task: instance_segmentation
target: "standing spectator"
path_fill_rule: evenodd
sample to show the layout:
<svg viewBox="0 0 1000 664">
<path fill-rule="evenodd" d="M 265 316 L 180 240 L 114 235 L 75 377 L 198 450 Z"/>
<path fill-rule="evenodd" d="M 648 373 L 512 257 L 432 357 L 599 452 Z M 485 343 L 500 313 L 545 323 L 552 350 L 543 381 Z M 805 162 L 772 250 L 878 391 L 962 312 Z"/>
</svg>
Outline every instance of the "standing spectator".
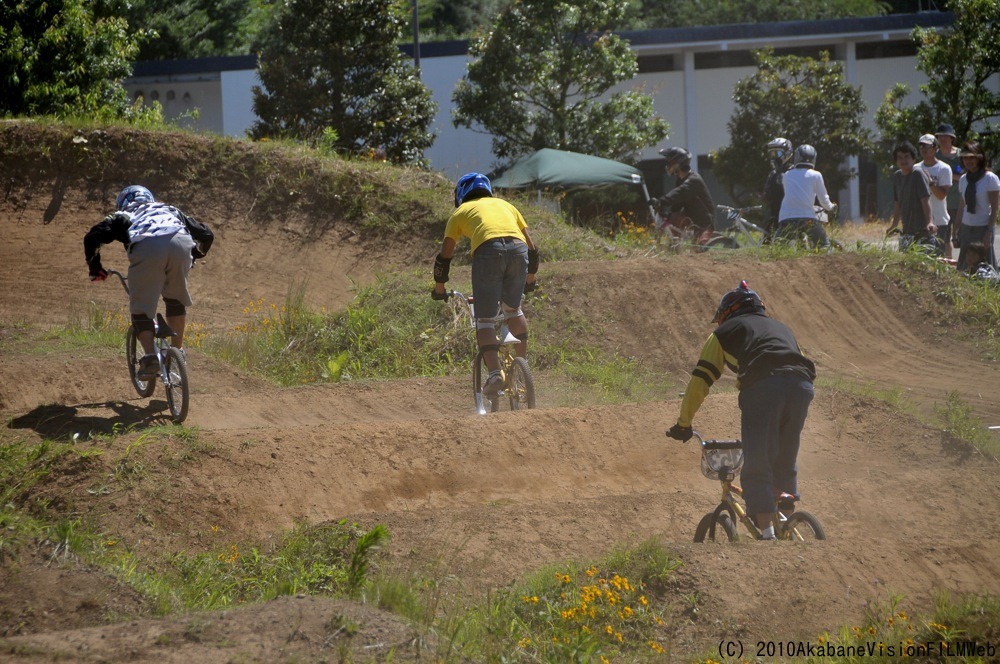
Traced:
<svg viewBox="0 0 1000 664">
<path fill-rule="evenodd" d="M 893 211 L 887 235 L 902 223 L 899 251 L 905 251 L 915 242 L 924 245 L 937 246 L 933 239 L 936 235 L 936 228 L 933 223 L 930 201 L 931 191 L 926 173 L 915 168 L 917 156 L 916 150 L 912 144 L 904 141 L 895 147 L 893 153 L 894 160 L 899 169 L 893 173 L 892 179 L 893 189 Z"/>
<path fill-rule="evenodd" d="M 787 326 L 768 316 L 760 296 L 742 280 L 739 286 L 723 296 L 712 321 L 718 327 L 708 336 L 687 386 L 676 422 L 666 435 L 684 442 L 693 436 L 693 420 L 713 384 L 728 366 L 738 374 L 741 433 L 745 457 L 741 478 L 747 510 L 762 531 L 760 539 L 774 540 L 773 515 L 777 502 L 784 507 L 798 499 L 797 464 L 801 433 L 814 395 L 815 364 L 803 355 L 793 334 Z"/>
<path fill-rule="evenodd" d="M 817 201 L 828 213 L 836 207 L 828 195 L 822 174 L 814 168 L 817 156 L 815 148 L 807 143 L 796 148 L 793 155 L 794 166 L 783 175 L 784 196 L 779 210 L 778 236 L 785 240 L 798 239 L 805 233 L 816 247 L 829 248 L 830 242 L 822 226 L 816 218 L 815 205 Z"/>
<path fill-rule="evenodd" d="M 704 181 L 699 174 L 691 170 L 691 154 L 685 148 L 673 147 L 658 151 L 666 158 L 665 171 L 676 179 L 675 188 L 657 200 L 660 210 L 668 210 L 673 213 L 679 213 L 687 217 L 698 230 L 698 243 L 703 245 L 712 236 L 715 211 L 715 205 Z"/>
<path fill-rule="evenodd" d="M 995 229 L 1000 201 L 1000 178 L 986 168 L 986 158 L 983 148 L 976 142 L 970 141 L 963 144 L 961 155 L 965 172 L 960 179 L 958 187 L 961 201 L 958 210 L 953 230 L 953 239 L 956 234 L 960 248 L 957 266 L 959 270 L 966 270 L 966 244 L 980 240 L 988 250 L 987 260 L 991 266 L 996 266 L 996 258 L 994 249 Z"/>
<path fill-rule="evenodd" d="M 784 197 L 783 176 L 790 165 L 793 154 L 792 143 L 786 138 L 778 137 L 771 140 L 767 145 L 768 154 L 772 169 L 767 177 L 764 187 L 763 196 L 765 207 L 765 243 L 770 243 L 777 229 L 781 205 Z"/>
<path fill-rule="evenodd" d="M 938 140 L 939 148 L 937 155 L 939 159 L 950 166 L 952 170 L 952 186 L 948 193 L 946 205 L 950 221 L 955 219 L 959 205 L 958 181 L 964 170 L 961 162 L 960 151 L 955 144 L 956 136 L 951 124 L 941 124 L 936 129 L 935 136 Z"/>
<path fill-rule="evenodd" d="M 952 187 L 953 174 L 950 166 L 937 158 L 938 141 L 933 135 L 925 134 L 918 141 L 918 148 L 922 161 L 913 168 L 923 171 L 927 176 L 931 194 L 930 201 L 932 220 L 936 228 L 937 237 L 942 244 L 945 258 L 951 259 L 953 255 L 953 250 L 951 242 L 950 216 L 947 209 L 946 199 Z"/>
</svg>

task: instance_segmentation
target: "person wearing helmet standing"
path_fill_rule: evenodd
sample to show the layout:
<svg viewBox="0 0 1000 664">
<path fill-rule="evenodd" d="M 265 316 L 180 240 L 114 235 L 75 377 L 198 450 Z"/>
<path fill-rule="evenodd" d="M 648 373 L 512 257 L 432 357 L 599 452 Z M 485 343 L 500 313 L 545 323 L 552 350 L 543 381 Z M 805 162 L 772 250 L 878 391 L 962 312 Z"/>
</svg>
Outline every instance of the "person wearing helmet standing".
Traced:
<svg viewBox="0 0 1000 664">
<path fill-rule="evenodd" d="M 89 266 L 89 276 L 92 281 L 103 281 L 109 275 L 102 266 L 100 246 L 119 240 L 125 248 L 128 256 L 129 305 L 133 328 L 145 354 L 140 360 L 137 377 L 141 379 L 153 378 L 160 372 L 154 346 L 154 322 L 158 300 L 162 295 L 167 325 L 177 333 L 171 344 L 180 350 L 184 359 L 183 338 L 186 321 L 186 308 L 192 304 L 187 281 L 194 259 L 204 256 L 209 247 L 196 244 L 187 227 L 188 217 L 177 208 L 155 200 L 149 189 L 138 185 L 125 187 L 116 198 L 116 211 L 91 228 L 84 237 L 85 258 Z"/>
<path fill-rule="evenodd" d="M 712 322 L 719 326 L 709 335 L 686 388 L 676 424 L 666 433 L 669 437 L 683 441 L 691 439 L 693 419 L 712 386 L 727 365 L 736 372 L 741 414 L 741 432 L 745 462 L 741 474 L 742 487 L 748 510 L 762 532 L 761 539 L 775 539 L 772 517 L 777 504 L 789 510 L 798 499 L 796 462 L 802 431 L 814 393 L 815 364 L 803 355 L 793 334 L 787 326 L 768 316 L 761 297 L 742 280 L 739 286 L 722 297 Z"/>
<path fill-rule="evenodd" d="M 784 197 L 783 176 L 791 164 L 793 153 L 792 143 L 786 138 L 778 137 L 771 140 L 766 146 L 772 169 L 765 182 L 763 195 L 766 217 L 764 242 L 768 243 L 772 240 L 777 228 L 781 204 Z"/>
<path fill-rule="evenodd" d="M 778 236 L 786 240 L 798 239 L 805 233 L 815 247 L 829 248 L 830 242 L 821 224 L 817 221 L 814 207 L 817 201 L 826 211 L 831 212 L 835 207 L 827 192 L 823 176 L 815 167 L 817 155 L 815 148 L 807 143 L 795 148 L 793 156 L 794 166 L 785 173 L 782 178 L 784 193 L 779 213 L 778 226 Z"/>
<path fill-rule="evenodd" d="M 498 346 L 492 321 L 502 312 L 510 332 L 519 340 L 515 350 L 518 356 L 525 357 L 528 337 L 528 324 L 521 308 L 522 295 L 534 289 L 539 260 L 539 254 L 520 212 L 509 202 L 493 197 L 490 180 L 481 173 L 468 173 L 457 181 L 454 195 L 455 209 L 447 223 L 443 243 L 434 263 L 432 299 L 446 300 L 445 284 L 449 279 L 450 265 L 457 242 L 463 236 L 469 237 L 472 256 L 472 287 L 475 304 L 477 340 L 489 373 L 483 388 L 483 395 L 492 400 L 498 395 L 503 382 L 498 355 Z"/>
<path fill-rule="evenodd" d="M 677 179 L 674 189 L 658 199 L 657 203 L 660 210 L 667 210 L 673 213 L 679 213 L 688 218 L 698 230 L 698 244 L 704 244 L 710 239 L 713 229 L 715 206 L 704 180 L 699 174 L 691 170 L 691 154 L 685 148 L 673 147 L 658 151 L 666 158 L 665 171 Z"/>
</svg>

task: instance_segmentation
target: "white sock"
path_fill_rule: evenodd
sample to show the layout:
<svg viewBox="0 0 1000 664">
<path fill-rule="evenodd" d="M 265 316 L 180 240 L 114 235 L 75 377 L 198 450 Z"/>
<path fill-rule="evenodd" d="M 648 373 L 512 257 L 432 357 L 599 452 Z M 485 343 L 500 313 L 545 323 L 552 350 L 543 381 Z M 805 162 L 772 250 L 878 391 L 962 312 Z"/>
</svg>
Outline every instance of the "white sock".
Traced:
<svg viewBox="0 0 1000 664">
<path fill-rule="evenodd" d="M 776 537 L 774 529 L 773 524 L 765 528 L 761 533 L 761 537 L 766 538 L 772 538 Z"/>
</svg>

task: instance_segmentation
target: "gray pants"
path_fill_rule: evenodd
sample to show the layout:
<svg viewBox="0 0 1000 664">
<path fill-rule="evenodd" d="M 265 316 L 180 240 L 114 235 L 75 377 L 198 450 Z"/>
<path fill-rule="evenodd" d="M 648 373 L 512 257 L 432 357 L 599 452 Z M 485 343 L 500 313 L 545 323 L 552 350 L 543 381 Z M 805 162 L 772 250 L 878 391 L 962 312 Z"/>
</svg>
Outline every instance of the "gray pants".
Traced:
<svg viewBox="0 0 1000 664">
<path fill-rule="evenodd" d="M 146 314 L 151 320 L 155 317 L 158 299 L 163 298 L 176 300 L 189 307 L 192 303 L 187 284 L 187 277 L 192 265 L 191 249 L 195 246 L 193 240 L 185 230 L 175 234 L 144 238 L 130 244 L 128 252 L 130 263 L 128 273 L 130 296 L 130 313 L 135 314 Z"/>
</svg>

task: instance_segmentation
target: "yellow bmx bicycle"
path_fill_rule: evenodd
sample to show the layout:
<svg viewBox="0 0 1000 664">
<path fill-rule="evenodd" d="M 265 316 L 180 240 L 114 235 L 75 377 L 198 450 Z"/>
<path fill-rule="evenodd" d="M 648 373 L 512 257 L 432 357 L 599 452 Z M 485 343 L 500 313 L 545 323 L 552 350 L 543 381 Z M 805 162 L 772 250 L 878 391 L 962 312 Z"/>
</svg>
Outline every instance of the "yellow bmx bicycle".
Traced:
<svg viewBox="0 0 1000 664">
<path fill-rule="evenodd" d="M 516 356 L 515 347 L 520 341 L 508 331 L 504 318 L 501 314 L 492 319 L 499 349 L 498 355 L 504 380 L 501 390 L 495 398 L 491 399 L 483 394 L 483 385 L 489 372 L 486 366 L 482 350 L 478 351 L 472 365 L 472 383 L 474 400 L 477 413 L 484 416 L 487 412 L 498 412 L 504 399 L 509 403 L 510 410 L 530 409 L 535 408 L 536 403 L 533 377 L 526 358 Z M 476 329 L 475 305 L 473 296 L 467 296 L 456 290 L 446 291 L 447 297 L 454 297 L 467 314 L 470 325 L 474 333 Z"/>
<path fill-rule="evenodd" d="M 761 531 L 747 513 L 742 501 L 742 489 L 732 483 L 743 466 L 743 449 L 741 440 L 704 440 L 698 432 L 692 434 L 699 440 L 702 452 L 701 471 L 707 478 L 721 481 L 722 495 L 719 505 L 701 519 L 695 531 L 694 542 L 716 541 L 717 528 L 721 528 L 729 541 L 738 541 L 737 523 L 743 524 L 753 540 L 760 539 Z M 795 498 L 784 493 L 778 501 L 773 520 L 776 539 L 797 541 L 826 540 L 826 535 L 818 519 L 808 512 L 795 509 Z"/>
</svg>

